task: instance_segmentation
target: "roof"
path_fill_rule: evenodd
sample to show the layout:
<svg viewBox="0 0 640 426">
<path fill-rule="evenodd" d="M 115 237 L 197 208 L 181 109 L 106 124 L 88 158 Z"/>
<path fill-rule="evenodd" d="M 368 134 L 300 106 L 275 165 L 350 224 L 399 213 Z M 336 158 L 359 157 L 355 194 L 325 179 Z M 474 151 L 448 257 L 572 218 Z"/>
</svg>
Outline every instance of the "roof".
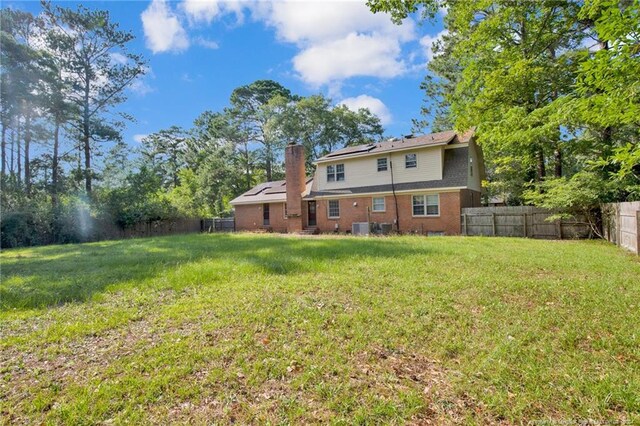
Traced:
<svg viewBox="0 0 640 426">
<path fill-rule="evenodd" d="M 286 180 L 277 180 L 279 181 L 265 182 L 257 185 L 231 201 L 230 204 L 234 205 L 239 204 L 250 204 L 286 202 Z M 304 196 L 309 193 L 313 179 L 312 177 L 307 177 L 305 191 L 301 194 Z"/>
<path fill-rule="evenodd" d="M 466 187 L 468 183 L 468 147 L 460 147 L 455 149 L 448 149 L 444 150 L 443 179 L 439 180 L 422 181 L 402 183 L 395 184 L 395 191 L 426 190 L 431 189 L 443 188 Z M 391 184 L 335 189 L 320 191 L 313 187 L 306 199 L 310 199 L 320 196 L 341 196 L 371 193 L 392 192 L 393 189 Z"/>
<path fill-rule="evenodd" d="M 393 151 L 420 147 L 437 146 L 460 143 L 468 143 L 473 135 L 473 130 L 469 130 L 463 134 L 459 134 L 452 130 L 441 132 L 418 136 L 406 136 L 402 138 L 394 138 L 382 142 L 348 147 L 332 152 L 318 159 L 317 162 L 324 162 L 347 157 L 355 157 L 365 155 L 373 155 Z"/>
</svg>

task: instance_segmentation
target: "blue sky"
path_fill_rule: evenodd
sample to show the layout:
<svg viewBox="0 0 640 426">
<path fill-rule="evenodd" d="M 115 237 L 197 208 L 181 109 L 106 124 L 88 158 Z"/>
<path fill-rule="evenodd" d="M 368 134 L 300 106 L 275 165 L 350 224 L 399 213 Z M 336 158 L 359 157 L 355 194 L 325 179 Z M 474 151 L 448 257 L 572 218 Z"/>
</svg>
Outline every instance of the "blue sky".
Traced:
<svg viewBox="0 0 640 426">
<path fill-rule="evenodd" d="M 419 87 L 431 54 L 431 43 L 442 33 L 441 19 L 421 24 L 411 18 L 401 26 L 392 25 L 387 15 L 373 15 L 361 1 L 337 1 L 221 2 L 210 0 L 192 0 L 172 1 L 154 0 L 150 1 L 91 1 L 82 3 L 88 7 L 109 10 L 113 20 L 123 28 L 133 32 L 136 38 L 130 45 L 130 50 L 144 55 L 149 63 L 149 73 L 130 90 L 128 101 L 120 108 L 136 117 L 136 121 L 127 125 L 124 135 L 127 142 L 134 146 L 142 136 L 173 125 L 190 127 L 194 119 L 204 110 L 219 110 L 225 106 L 233 89 L 259 79 L 274 79 L 297 94 L 305 96 L 320 93 L 353 108 L 367 106 L 382 119 L 387 135 L 394 136 L 410 133 L 411 119 L 418 116 L 423 94 Z M 14 7 L 39 13 L 39 2 L 6 2 L 3 7 Z M 67 7 L 75 7 L 78 2 L 56 2 Z"/>
</svg>

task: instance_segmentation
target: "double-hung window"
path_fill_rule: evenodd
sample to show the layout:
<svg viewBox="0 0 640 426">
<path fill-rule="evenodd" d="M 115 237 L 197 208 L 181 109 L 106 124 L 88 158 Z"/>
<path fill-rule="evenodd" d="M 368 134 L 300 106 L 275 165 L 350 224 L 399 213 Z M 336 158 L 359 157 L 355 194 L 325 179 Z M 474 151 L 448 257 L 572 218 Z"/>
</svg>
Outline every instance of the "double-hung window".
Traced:
<svg viewBox="0 0 640 426">
<path fill-rule="evenodd" d="M 344 164 L 338 164 L 334 165 L 327 165 L 327 182 L 344 181 L 345 177 Z"/>
<path fill-rule="evenodd" d="M 414 195 L 412 198 L 412 212 L 413 216 L 439 216 L 439 194 L 433 195 Z"/>
<path fill-rule="evenodd" d="M 410 154 L 406 154 L 405 157 L 405 168 L 416 168 L 417 166 L 417 156 L 414 152 Z"/>
<path fill-rule="evenodd" d="M 377 170 L 378 172 L 387 171 L 388 169 L 387 158 L 378 158 L 377 161 Z"/>
<path fill-rule="evenodd" d="M 385 210 L 385 198 L 383 197 L 373 197 L 372 202 L 372 211 L 375 212 L 384 212 Z"/>
<path fill-rule="evenodd" d="M 340 216 L 340 211 L 339 200 L 329 200 L 328 203 L 328 218 L 339 218 Z"/>
</svg>

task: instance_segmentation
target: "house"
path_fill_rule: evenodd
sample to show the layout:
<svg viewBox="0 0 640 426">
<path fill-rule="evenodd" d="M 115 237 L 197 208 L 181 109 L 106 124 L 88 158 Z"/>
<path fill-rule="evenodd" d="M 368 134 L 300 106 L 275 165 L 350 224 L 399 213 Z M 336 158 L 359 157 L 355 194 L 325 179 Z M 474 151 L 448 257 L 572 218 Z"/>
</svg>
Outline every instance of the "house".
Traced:
<svg viewBox="0 0 640 426">
<path fill-rule="evenodd" d="M 463 134 L 448 131 L 420 136 L 409 136 L 377 143 L 344 148 L 328 154 L 317 160 L 315 175 L 311 178 L 305 175 L 304 148 L 299 145 L 291 144 L 285 148 L 285 180 L 260 184 L 231 201 L 235 210 L 236 230 L 254 230 L 267 229 L 276 232 L 299 232 L 310 229 L 321 232 L 350 231 L 354 222 L 386 223 L 390 227 L 401 232 L 454 235 L 461 232 L 461 208 L 481 206 L 481 182 L 484 176 L 483 157 L 471 131 Z"/>
</svg>

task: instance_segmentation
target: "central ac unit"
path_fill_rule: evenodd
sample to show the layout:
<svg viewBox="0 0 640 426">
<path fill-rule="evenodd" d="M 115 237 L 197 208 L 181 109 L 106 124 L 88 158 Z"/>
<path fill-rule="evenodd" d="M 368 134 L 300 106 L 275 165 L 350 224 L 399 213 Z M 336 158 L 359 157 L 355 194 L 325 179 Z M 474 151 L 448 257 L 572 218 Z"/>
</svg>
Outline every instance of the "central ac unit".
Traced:
<svg viewBox="0 0 640 426">
<path fill-rule="evenodd" d="M 356 222 L 352 223 L 352 234 L 355 235 L 369 235 L 370 231 L 370 226 L 368 222 Z"/>
</svg>

